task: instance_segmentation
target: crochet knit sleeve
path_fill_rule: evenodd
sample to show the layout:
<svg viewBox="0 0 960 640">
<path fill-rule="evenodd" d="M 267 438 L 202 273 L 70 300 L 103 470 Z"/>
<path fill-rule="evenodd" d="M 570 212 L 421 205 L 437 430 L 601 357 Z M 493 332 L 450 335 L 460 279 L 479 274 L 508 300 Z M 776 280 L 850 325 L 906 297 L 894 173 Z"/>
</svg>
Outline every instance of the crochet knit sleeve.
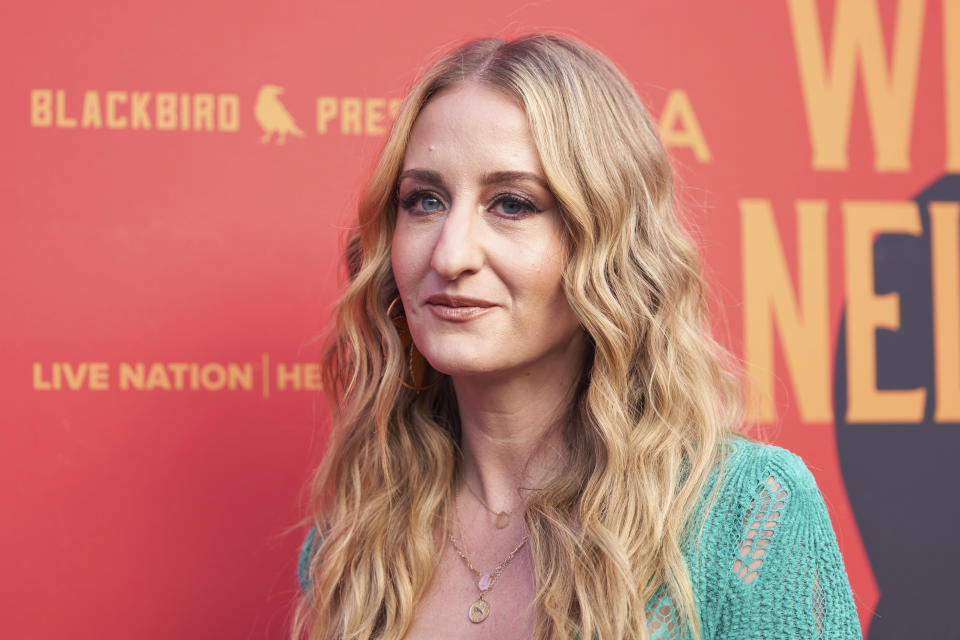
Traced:
<svg viewBox="0 0 960 640">
<path fill-rule="evenodd" d="M 747 639 L 791 638 L 817 640 L 860 640 L 862 635 L 850 585 L 824 500 L 811 473 L 798 456 L 778 447 L 767 446 L 738 484 L 741 490 L 731 529 L 739 534 L 732 556 L 725 559 L 727 595 L 718 624 L 717 637 Z"/>
</svg>

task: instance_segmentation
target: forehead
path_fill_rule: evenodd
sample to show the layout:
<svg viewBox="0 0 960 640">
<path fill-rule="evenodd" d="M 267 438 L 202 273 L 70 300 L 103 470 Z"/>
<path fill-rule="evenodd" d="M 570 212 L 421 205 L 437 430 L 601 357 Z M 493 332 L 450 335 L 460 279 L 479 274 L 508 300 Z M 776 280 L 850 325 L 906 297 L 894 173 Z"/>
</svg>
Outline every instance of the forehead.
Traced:
<svg viewBox="0 0 960 640">
<path fill-rule="evenodd" d="M 515 101 L 495 89 L 476 83 L 467 83 L 447 89 L 432 97 L 420 113 L 413 127 L 404 158 L 404 168 L 429 168 L 449 171 L 458 170 L 524 170 L 542 174 L 539 157 L 531 135 L 525 112 Z"/>
</svg>

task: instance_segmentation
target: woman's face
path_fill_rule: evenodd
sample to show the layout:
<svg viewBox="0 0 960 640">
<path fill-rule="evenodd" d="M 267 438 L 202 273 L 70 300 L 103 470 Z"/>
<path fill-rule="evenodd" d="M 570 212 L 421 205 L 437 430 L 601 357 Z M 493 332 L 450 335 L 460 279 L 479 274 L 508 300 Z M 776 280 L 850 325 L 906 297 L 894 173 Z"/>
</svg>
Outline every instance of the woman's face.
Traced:
<svg viewBox="0 0 960 640">
<path fill-rule="evenodd" d="M 560 218 L 555 200 L 548 187 L 523 109 L 497 91 L 472 82 L 445 90 L 432 98 L 417 118 L 406 150 L 398 187 L 398 217 L 392 241 L 392 266 L 410 329 L 417 347 L 435 369 L 453 376 L 532 371 L 536 367 L 570 366 L 579 353 L 580 326 L 562 290 L 561 272 L 565 259 Z"/>
</svg>

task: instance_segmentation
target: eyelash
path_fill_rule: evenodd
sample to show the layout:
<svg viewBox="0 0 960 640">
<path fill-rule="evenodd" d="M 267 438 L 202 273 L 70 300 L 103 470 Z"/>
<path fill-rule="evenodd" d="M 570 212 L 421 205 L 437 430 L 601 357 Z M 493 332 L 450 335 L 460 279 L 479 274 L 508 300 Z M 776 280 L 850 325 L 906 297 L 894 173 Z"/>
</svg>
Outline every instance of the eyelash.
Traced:
<svg viewBox="0 0 960 640">
<path fill-rule="evenodd" d="M 509 218 L 518 219 L 534 214 L 543 212 L 526 199 L 515 194 L 501 194 L 494 200 L 493 204 L 496 205 L 504 202 L 521 206 L 524 210 L 514 214 L 504 213 L 502 215 Z M 416 203 L 423 198 L 428 197 L 435 199 L 442 204 L 442 200 L 434 193 L 430 191 L 421 189 L 413 192 L 406 197 L 398 200 L 400 205 L 405 210 L 412 211 Z M 416 213 L 423 215 L 432 213 L 436 210 L 422 210 Z"/>
</svg>

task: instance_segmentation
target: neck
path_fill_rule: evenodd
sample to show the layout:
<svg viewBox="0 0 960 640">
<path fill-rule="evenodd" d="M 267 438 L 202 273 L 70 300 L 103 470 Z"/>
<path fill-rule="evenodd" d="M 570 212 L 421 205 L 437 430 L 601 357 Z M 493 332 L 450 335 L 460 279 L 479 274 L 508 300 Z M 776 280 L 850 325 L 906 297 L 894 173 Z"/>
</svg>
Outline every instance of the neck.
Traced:
<svg viewBox="0 0 960 640">
<path fill-rule="evenodd" d="M 463 479 L 492 509 L 511 511 L 524 503 L 529 494 L 522 489 L 536 489 L 547 483 L 561 469 L 566 456 L 562 432 L 583 364 L 583 344 L 578 340 L 562 353 L 519 371 L 500 373 L 494 376 L 454 377 L 453 382 L 456 392 L 462 427 Z"/>
</svg>

